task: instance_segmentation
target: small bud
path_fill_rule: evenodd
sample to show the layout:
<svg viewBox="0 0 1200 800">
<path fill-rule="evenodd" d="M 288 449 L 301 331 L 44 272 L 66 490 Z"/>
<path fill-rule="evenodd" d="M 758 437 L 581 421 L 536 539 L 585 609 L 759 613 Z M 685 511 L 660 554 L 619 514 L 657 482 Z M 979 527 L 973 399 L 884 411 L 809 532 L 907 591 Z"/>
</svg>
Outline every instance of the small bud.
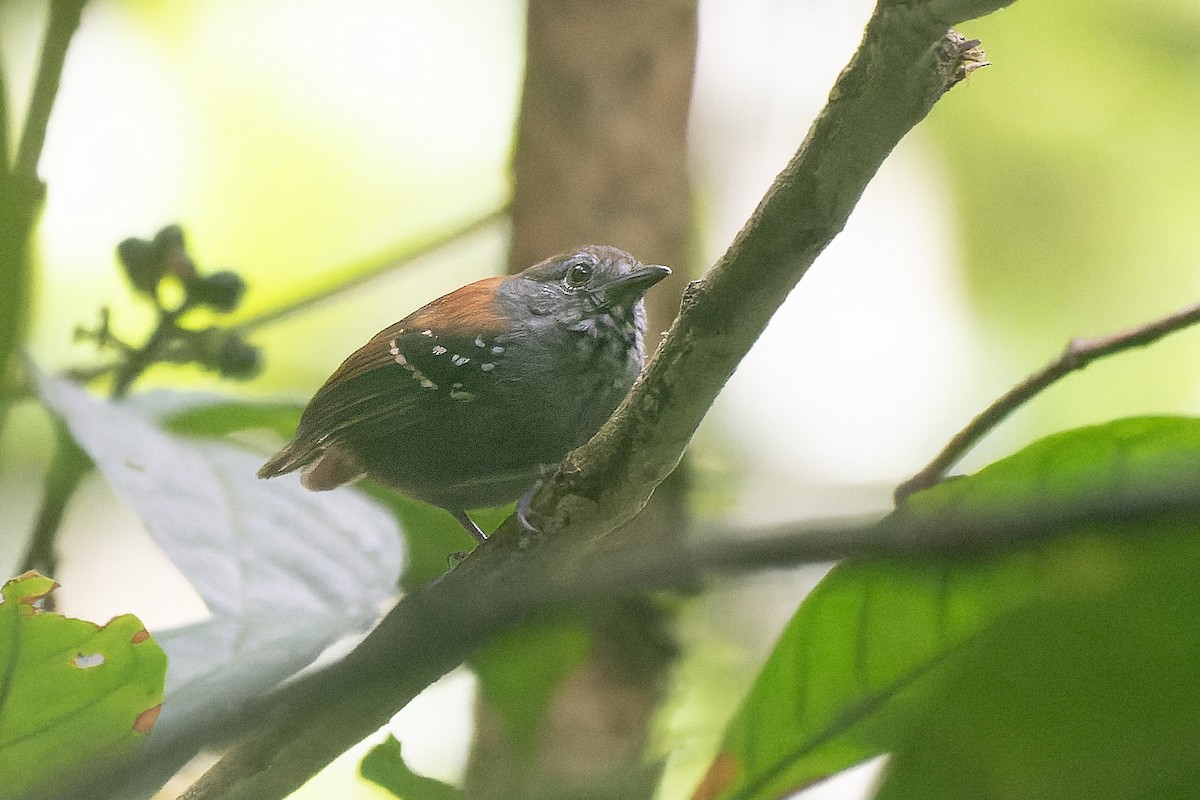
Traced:
<svg viewBox="0 0 1200 800">
<path fill-rule="evenodd" d="M 245 380 L 255 377 L 262 369 L 262 358 L 258 348 L 245 342 L 237 332 L 215 326 L 202 329 L 187 331 L 188 336 L 193 340 L 195 362 L 207 369 L 216 371 L 223 377 L 239 380 Z"/>
<path fill-rule="evenodd" d="M 256 347 L 247 343 L 235 334 L 230 333 L 226 338 L 217 356 L 216 368 L 221 376 L 237 380 L 247 380 L 256 376 L 263 367 L 260 350 Z"/>
<path fill-rule="evenodd" d="M 145 239 L 131 237 L 121 241 L 117 247 L 117 255 L 126 275 L 135 289 L 140 292 L 151 295 L 155 292 L 158 284 L 164 275 L 163 264 L 157 256 L 155 244 Z"/>
<path fill-rule="evenodd" d="M 164 273 L 174 275 L 187 285 L 196 279 L 197 275 L 194 263 L 187 252 L 185 237 L 182 227 L 177 224 L 172 224 L 161 229 L 155 236 L 153 242 L 156 256 Z"/>
<path fill-rule="evenodd" d="M 227 270 L 222 270 L 211 274 L 198 277 L 187 286 L 189 297 L 196 304 L 208 306 L 218 311 L 227 313 L 236 309 L 240 303 L 246 290 L 246 283 L 237 273 Z"/>
</svg>

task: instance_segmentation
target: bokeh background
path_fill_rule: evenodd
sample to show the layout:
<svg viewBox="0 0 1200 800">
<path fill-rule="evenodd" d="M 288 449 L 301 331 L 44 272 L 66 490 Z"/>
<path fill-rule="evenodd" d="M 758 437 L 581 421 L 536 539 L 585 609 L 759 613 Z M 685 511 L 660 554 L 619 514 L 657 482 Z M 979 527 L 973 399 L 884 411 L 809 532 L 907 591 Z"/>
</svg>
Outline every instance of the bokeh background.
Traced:
<svg viewBox="0 0 1200 800">
<path fill-rule="evenodd" d="M 884 512 L 895 484 L 918 468 L 974 413 L 1077 336 L 1111 332 L 1167 313 L 1200 298 L 1200 6 L 1189 0 L 1068 0 L 1018 3 L 960 30 L 981 40 L 992 65 L 952 91 L 890 157 L 843 232 L 805 278 L 714 407 L 693 448 L 693 504 L 702 527 Z M 108 305 L 117 330 L 134 338 L 153 321 L 115 266 L 115 243 L 179 221 L 201 266 L 236 268 L 251 286 L 239 318 L 250 319 L 389 263 L 399 251 L 502 209 L 509 195 L 509 166 L 523 68 L 524 6 L 519 1 L 209 0 L 203 3 L 93 0 L 71 49 L 41 164 L 49 195 L 36 244 L 39 263 L 29 346 L 33 361 L 49 372 L 97 362 L 95 350 L 71 337 Z M 697 275 L 720 255 L 799 142 L 857 42 L 872 5 L 865 0 L 701 0 L 698 62 L 689 135 L 695 259 L 677 267 Z M 267 368 L 251 383 L 230 385 L 193 369 L 158 367 L 143 384 L 302 401 L 362 340 L 432 297 L 505 267 L 508 227 L 498 218 L 427 257 L 252 331 Z M 659 753 L 670 758 L 664 799 L 693 781 L 776 631 L 821 572 L 812 568 L 720 585 L 688 605 L 677 622 L 685 648 L 657 734 Z M 195 619 L 205 610 L 99 478 L 92 477 L 69 509 L 60 574 L 64 612 L 99 621 L 132 610 L 154 628 Z M 1096 364 L 1025 407 L 965 460 L 968 471 L 1051 431 L 1128 415 L 1196 412 L 1199 334 L 1185 332 L 1153 347 Z M 51 443 L 51 426 L 34 404 L 16 406 L 0 441 L 0 563 L 12 573 L 35 511 Z M 396 726 L 412 766 L 447 780 L 462 774 L 473 684 L 466 672 L 453 674 L 401 714 Z M 23 107 L 44 19 L 42 2 L 0 2 L 0 36 L 12 107 Z M 371 787 L 346 788 L 355 762 L 346 758 L 306 789 L 310 796 L 383 796 Z M 605 58 L 603 42 L 582 42 L 579 58 Z"/>
</svg>

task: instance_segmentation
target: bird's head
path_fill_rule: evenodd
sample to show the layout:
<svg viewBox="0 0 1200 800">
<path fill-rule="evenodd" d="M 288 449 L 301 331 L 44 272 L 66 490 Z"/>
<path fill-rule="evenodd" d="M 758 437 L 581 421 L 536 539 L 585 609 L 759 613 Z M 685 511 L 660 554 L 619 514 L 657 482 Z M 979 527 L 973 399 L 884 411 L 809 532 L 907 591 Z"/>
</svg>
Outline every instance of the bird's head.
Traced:
<svg viewBox="0 0 1200 800">
<path fill-rule="evenodd" d="M 513 277 L 506 288 L 524 299 L 533 315 L 559 315 L 561 322 L 573 323 L 606 315 L 621 321 L 634 321 L 639 303 L 646 292 L 671 272 L 666 266 L 643 264 L 627 252 L 614 247 L 591 245 L 565 255 L 556 256 L 526 269 Z"/>
</svg>

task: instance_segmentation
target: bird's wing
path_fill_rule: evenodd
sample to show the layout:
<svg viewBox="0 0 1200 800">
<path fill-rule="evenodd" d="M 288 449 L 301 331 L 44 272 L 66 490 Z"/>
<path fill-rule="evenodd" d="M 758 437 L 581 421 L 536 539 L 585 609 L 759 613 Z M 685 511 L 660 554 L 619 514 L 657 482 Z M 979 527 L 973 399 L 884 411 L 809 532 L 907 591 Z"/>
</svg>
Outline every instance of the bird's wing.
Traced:
<svg viewBox="0 0 1200 800">
<path fill-rule="evenodd" d="M 347 358 L 314 396 L 304 414 L 296 439 L 310 441 L 313 451 L 342 438 L 349 430 L 385 426 L 389 433 L 402 431 L 406 426 L 422 424 L 412 413 L 417 404 L 466 399 L 471 393 L 469 387 L 490 378 L 499 354 L 492 351 L 510 328 L 493 312 L 491 302 L 501 278 L 490 278 L 472 283 L 423 307 L 410 316 L 376 334 L 370 341 Z"/>
<path fill-rule="evenodd" d="M 477 379 L 494 366 L 496 339 L 511 328 L 495 310 L 494 298 L 502 277 L 478 280 L 428 304 L 406 318 L 382 330 L 352 354 L 336 370 L 308 403 L 293 441 L 262 468 L 260 476 L 278 475 L 312 463 L 329 447 L 349 437 L 377 431 L 385 435 L 402 435 L 407 426 L 420 424 L 421 416 L 413 412 L 418 404 L 465 398 L 463 385 Z"/>
</svg>

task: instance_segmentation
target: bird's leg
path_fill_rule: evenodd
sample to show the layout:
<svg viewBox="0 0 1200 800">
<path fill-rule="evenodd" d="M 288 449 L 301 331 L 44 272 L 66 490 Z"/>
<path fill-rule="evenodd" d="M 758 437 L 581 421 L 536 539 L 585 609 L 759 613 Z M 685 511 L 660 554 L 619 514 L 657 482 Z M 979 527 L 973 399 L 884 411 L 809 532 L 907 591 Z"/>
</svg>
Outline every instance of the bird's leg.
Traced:
<svg viewBox="0 0 1200 800">
<path fill-rule="evenodd" d="M 456 510 L 451 512 L 457 521 L 462 525 L 465 530 L 475 538 L 478 542 L 482 543 L 487 541 L 487 537 L 482 531 L 464 511 L 460 510 Z"/>
</svg>

